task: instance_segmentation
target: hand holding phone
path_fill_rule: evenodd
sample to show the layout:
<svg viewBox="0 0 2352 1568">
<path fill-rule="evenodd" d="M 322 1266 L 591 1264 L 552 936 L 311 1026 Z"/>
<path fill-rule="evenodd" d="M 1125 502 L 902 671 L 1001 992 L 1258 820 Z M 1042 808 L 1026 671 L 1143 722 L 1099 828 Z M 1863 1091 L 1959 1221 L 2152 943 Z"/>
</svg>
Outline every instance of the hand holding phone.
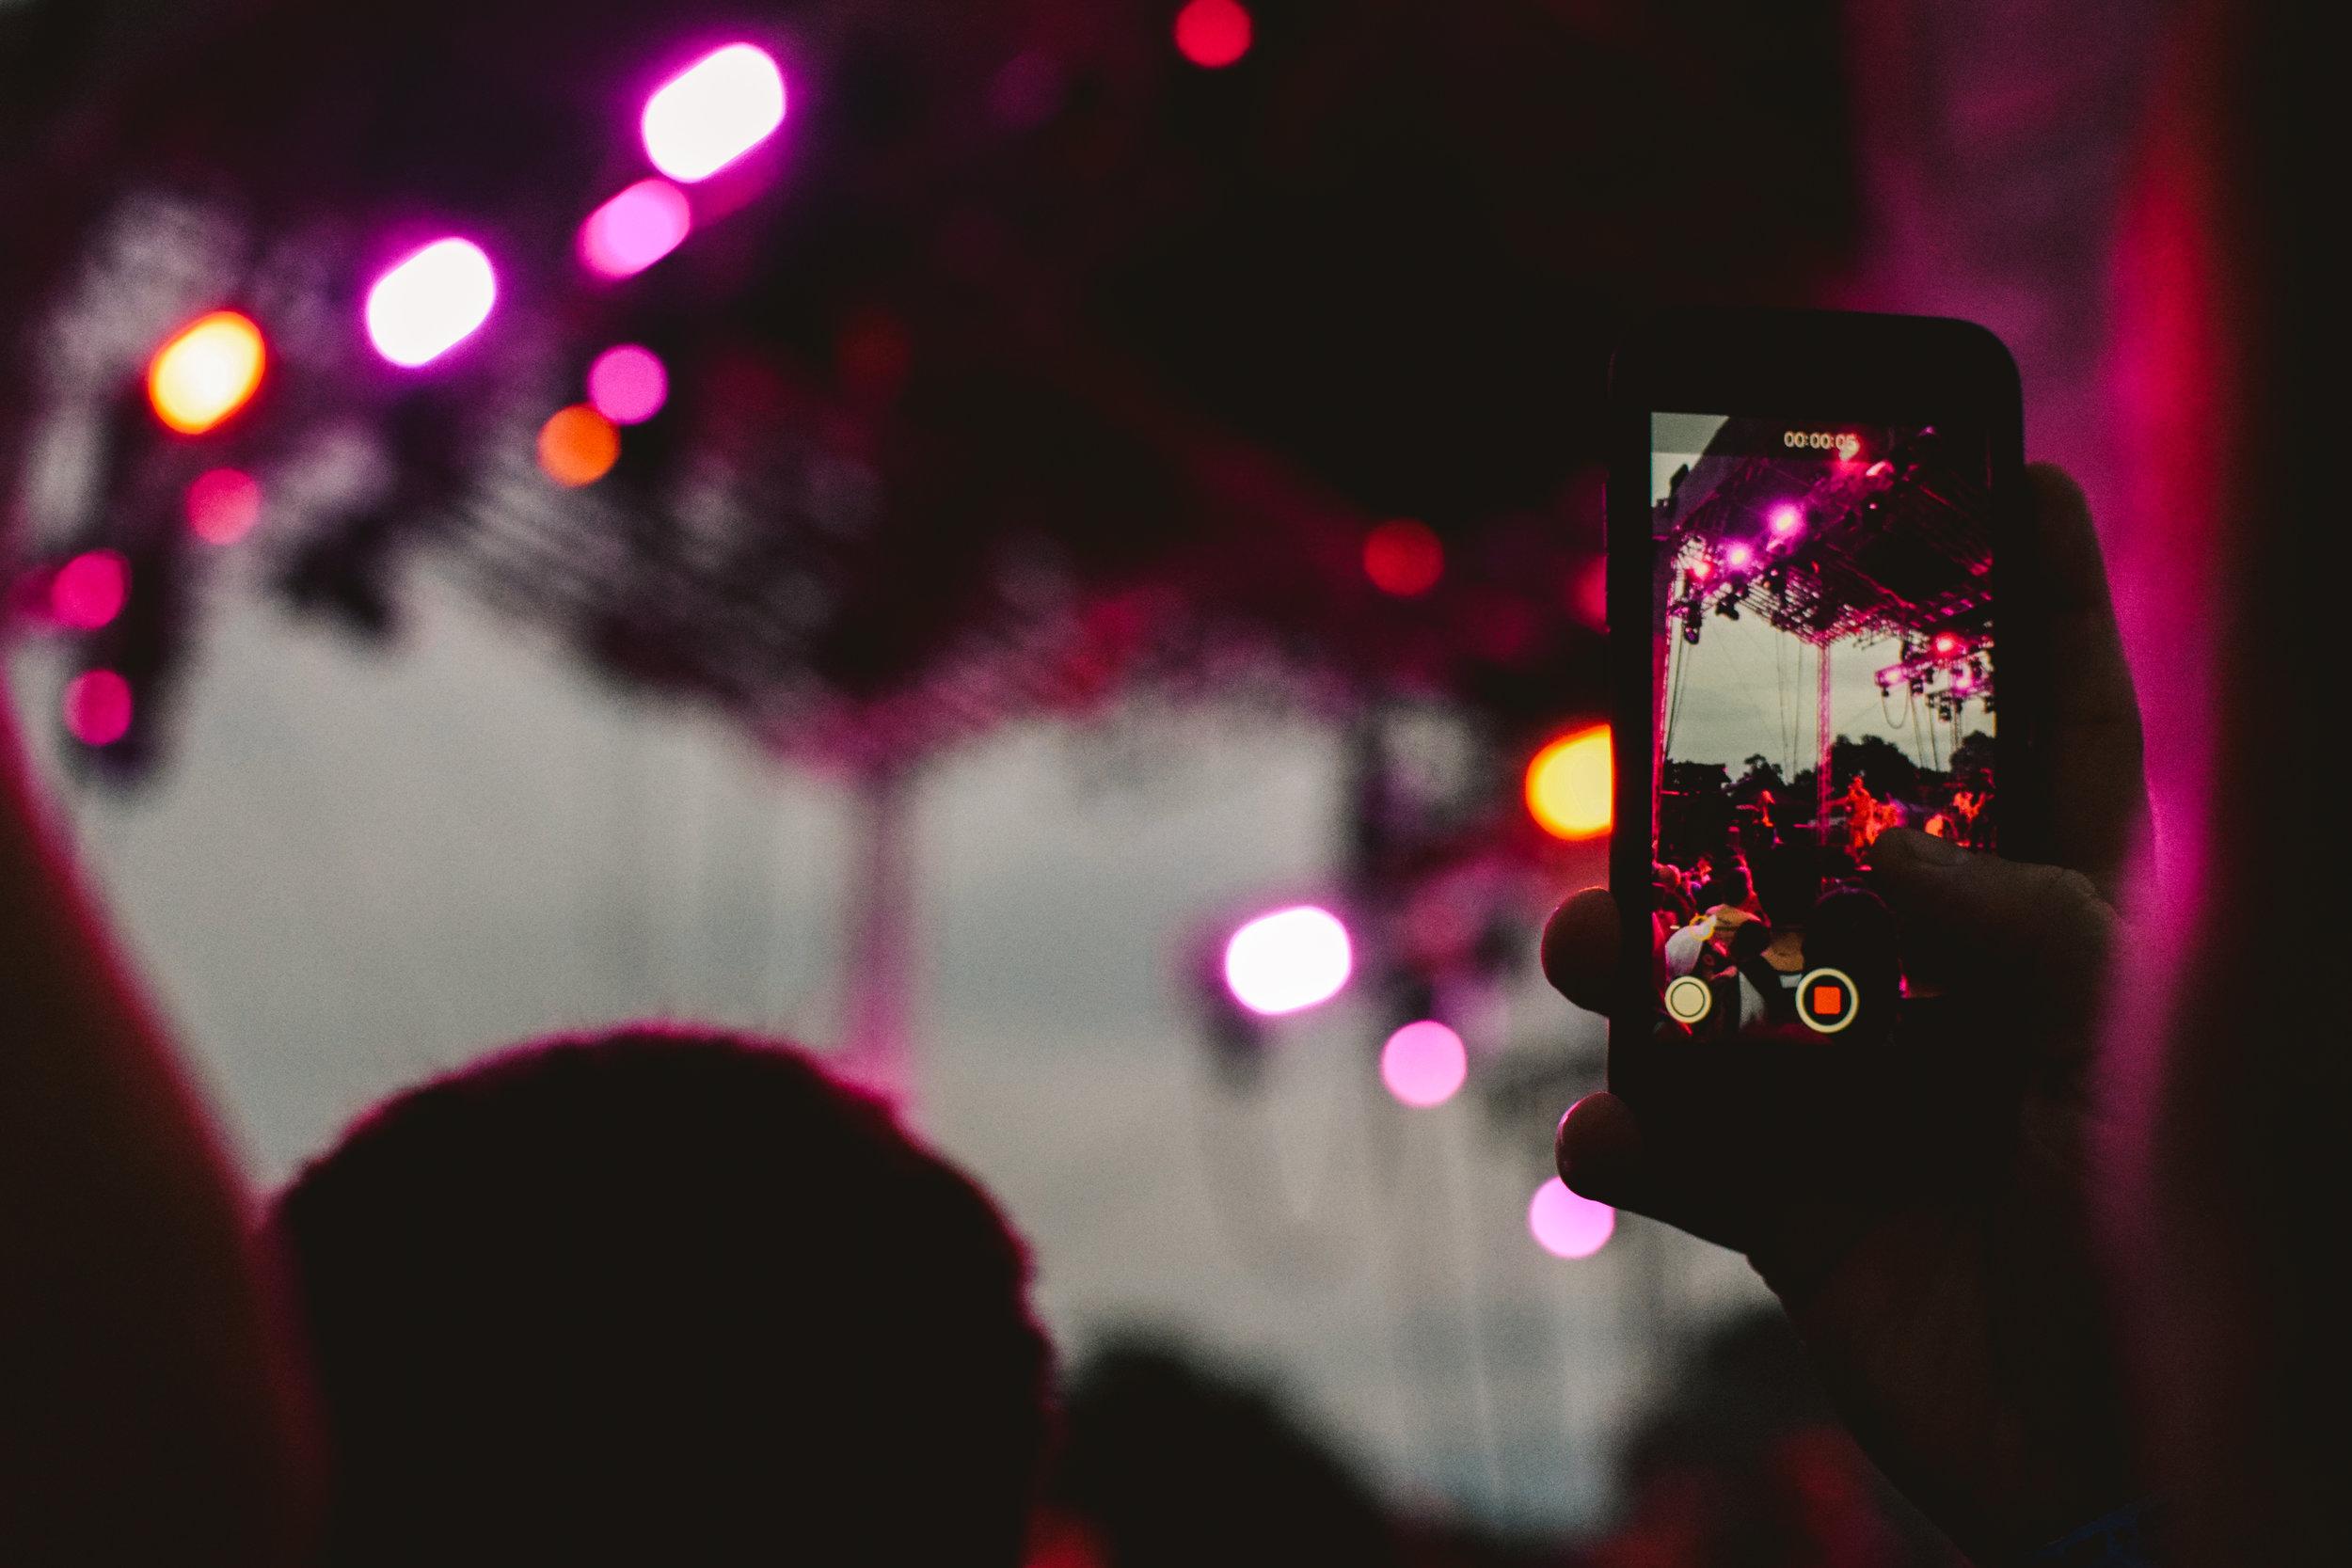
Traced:
<svg viewBox="0 0 2352 1568">
<path fill-rule="evenodd" d="M 1701 639 L 1783 612 L 1787 604 L 1759 584 L 1733 600 L 1740 621 L 1689 590 L 1695 547 L 1671 527 L 1708 499 L 1658 505 L 1682 462 L 1653 463 L 1651 408 L 1627 408 L 1612 476 L 1612 611 L 1620 737 L 1615 890 L 1570 899 L 1545 933 L 1546 970 L 1572 1001 L 1612 1016 L 1612 1092 L 1581 1101 L 1561 1124 L 1562 1176 L 1578 1191 L 1743 1250 L 1784 1300 L 1856 1432 L 1885 1469 L 1969 1551 L 2019 1550 L 2137 1497 L 2112 1327 L 2095 1264 L 2088 1175 L 2098 1155 L 2090 1094 L 2115 919 L 2104 901 L 2145 817 L 2138 721 L 2082 497 L 2054 470 L 2001 479 L 2003 436 L 1984 440 L 1985 529 L 1947 561 L 1990 545 L 1982 606 L 1962 598 L 2000 693 L 1985 792 L 2002 800 L 1997 843 L 2074 869 L 1996 857 L 1986 830 L 1879 822 L 1855 862 L 1849 909 L 1823 908 L 1849 890 L 1820 887 L 1792 922 L 1788 877 L 1752 872 L 1776 850 L 1849 847 L 1864 794 L 1841 775 L 1774 794 L 1769 816 L 1719 812 L 1705 866 L 1676 862 L 1661 735 L 1701 710 L 1687 671 L 1680 715 L 1659 690 L 1655 640 L 1684 632 L 1675 605 L 1708 615 Z M 1807 371 L 1778 384 L 1741 328 L 1668 338 L 1693 353 L 1629 379 L 1644 398 L 1683 377 L 1723 389 L 1709 443 L 1747 409 L 1769 429 L 1776 396 L 1831 432 L 1867 427 L 2011 430 L 1995 374 L 1963 376 L 1941 394 L 1905 383 L 1950 359 L 1896 349 L 1923 341 L 1908 325 L 1815 317 L 1775 320 L 1760 336 Z M 1708 974 L 1667 974 L 1649 917 L 1661 864 L 1706 873 L 1720 899 L 1788 932 L 1768 954 L 1735 931 Z M 1783 480 L 1804 469 L 1757 463 L 1738 430 L 1709 472 L 1693 462 L 1678 483 Z M 1846 971 L 1825 994 L 1748 1010 L 1782 972 Z M 1699 526 L 1709 557 L 1725 566 L 1742 519 L 1721 503 Z M 1839 394 L 1832 356 L 1800 351 L 1806 336 L 1853 348 L 1864 371 Z M 1694 1028 L 1676 1012 L 1699 1010 L 1692 978 L 1733 1024 Z M 1873 810 L 1912 798 L 1856 768 Z M 1778 499 L 1752 490 L 1746 525 L 1771 529 Z M 1799 631 L 1839 626 L 1837 605 L 1817 603 Z M 1718 721 L 1738 710 L 1738 668 L 1719 690 Z M 1861 958 L 1821 963 L 1821 934 Z M 1775 668 L 1760 638 L 1746 642 L 1754 669 Z M 1861 1015 L 1849 1029 L 1821 1029 L 1841 1006 Z M 1978 335 L 1928 324 L 1947 343 Z"/>
</svg>

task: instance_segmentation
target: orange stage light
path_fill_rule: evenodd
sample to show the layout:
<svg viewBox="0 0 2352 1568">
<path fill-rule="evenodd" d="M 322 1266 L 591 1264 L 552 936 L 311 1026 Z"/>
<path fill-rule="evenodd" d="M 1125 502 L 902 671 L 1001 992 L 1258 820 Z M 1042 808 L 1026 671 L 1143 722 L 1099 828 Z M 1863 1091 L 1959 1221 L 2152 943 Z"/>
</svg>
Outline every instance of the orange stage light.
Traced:
<svg viewBox="0 0 2352 1568">
<path fill-rule="evenodd" d="M 1610 728 L 1598 724 L 1554 740 L 1538 752 L 1525 772 L 1525 796 L 1528 807 L 1536 823 L 1553 836 L 1569 840 L 1590 838 L 1608 832 L 1613 822 L 1613 773 Z"/>
<path fill-rule="evenodd" d="M 200 435 L 221 424 L 250 402 L 262 382 L 267 358 L 263 337 L 252 320 L 232 310 L 209 313 L 183 328 L 158 351 L 150 366 L 148 382 L 151 403 L 165 425 L 183 435 Z"/>
<path fill-rule="evenodd" d="M 611 470 L 620 455 L 620 436 L 614 423 L 586 404 L 575 404 L 560 410 L 544 424 L 538 437 L 538 463 L 550 479 L 570 488 L 595 483 Z"/>
</svg>

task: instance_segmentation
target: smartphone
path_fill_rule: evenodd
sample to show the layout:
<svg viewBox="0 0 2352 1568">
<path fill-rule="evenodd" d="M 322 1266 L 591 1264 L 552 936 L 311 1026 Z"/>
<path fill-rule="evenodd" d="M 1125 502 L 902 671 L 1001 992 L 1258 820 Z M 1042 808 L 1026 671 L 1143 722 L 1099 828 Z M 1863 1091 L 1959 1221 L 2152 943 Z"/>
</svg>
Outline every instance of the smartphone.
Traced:
<svg viewBox="0 0 2352 1568">
<path fill-rule="evenodd" d="M 1974 850 L 2036 857 L 2045 814 L 2042 625 L 2024 528 L 2021 391 L 2012 356 L 1990 331 L 1960 321 L 1830 312 L 1692 310 L 1653 318 L 1613 356 L 1609 395 L 1608 585 L 1614 790 L 1612 884 L 1626 927 L 1611 1050 L 1613 1088 L 1638 1091 L 1641 1068 L 1761 1060 L 1752 1042 L 1851 1053 L 1884 1043 L 1934 1002 L 1933 956 L 1915 951 L 1872 884 L 1873 844 L 1889 828 L 1917 829 Z"/>
</svg>

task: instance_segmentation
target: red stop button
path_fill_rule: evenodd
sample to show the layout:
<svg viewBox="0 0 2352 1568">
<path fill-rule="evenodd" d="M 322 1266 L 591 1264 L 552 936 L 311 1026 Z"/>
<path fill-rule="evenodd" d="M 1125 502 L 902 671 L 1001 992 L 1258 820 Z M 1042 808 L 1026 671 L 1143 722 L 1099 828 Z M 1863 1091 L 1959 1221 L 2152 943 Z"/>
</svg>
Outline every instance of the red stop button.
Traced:
<svg viewBox="0 0 2352 1568">
<path fill-rule="evenodd" d="M 1797 1011 L 1802 1022 L 1816 1033 L 1834 1034 L 1850 1027 L 1858 1016 L 1860 1004 L 1858 990 L 1850 976 L 1836 969 L 1822 967 L 1806 972 L 1800 979 L 1797 993 Z"/>
</svg>

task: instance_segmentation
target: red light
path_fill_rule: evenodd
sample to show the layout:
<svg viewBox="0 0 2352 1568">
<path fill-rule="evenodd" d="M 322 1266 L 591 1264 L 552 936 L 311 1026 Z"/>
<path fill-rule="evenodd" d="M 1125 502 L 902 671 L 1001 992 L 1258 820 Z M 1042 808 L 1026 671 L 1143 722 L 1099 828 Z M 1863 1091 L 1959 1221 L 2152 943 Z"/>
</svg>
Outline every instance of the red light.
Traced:
<svg viewBox="0 0 2352 1568">
<path fill-rule="evenodd" d="M 62 720 L 69 733 L 78 741 L 91 747 L 105 747 L 121 739 L 131 728 L 134 705 L 130 683 L 113 670 L 98 669 L 80 673 L 66 685 L 61 705 Z"/>
<path fill-rule="evenodd" d="M 1206 69 L 1222 69 L 1237 62 L 1248 52 L 1253 37 L 1253 22 L 1248 10 L 1235 0 L 1190 0 L 1177 14 L 1173 34 L 1180 52 L 1189 62 Z"/>
<path fill-rule="evenodd" d="M 74 557 L 58 569 L 50 584 L 50 610 L 56 623 L 75 630 L 95 631 L 112 623 L 126 606 L 130 585 L 130 568 L 124 557 L 112 550 L 96 550 Z"/>
<path fill-rule="evenodd" d="M 1605 558 L 1596 558 L 1575 576 L 1569 594 L 1569 608 L 1579 619 L 1595 630 L 1605 630 L 1607 619 L 1607 562 Z"/>
<path fill-rule="evenodd" d="M 193 482 L 185 494 L 185 513 L 190 531 L 206 543 L 223 546 L 238 543 L 259 521 L 262 501 L 262 486 L 249 476 L 231 467 L 210 470 Z"/>
<path fill-rule="evenodd" d="M 1689 574 L 1693 579 L 1705 580 L 1712 575 L 1712 563 L 1706 559 L 1702 559 L 1693 562 L 1689 569 Z"/>
<path fill-rule="evenodd" d="M 1427 592 L 1437 584 L 1443 573 L 1444 556 L 1441 541 L 1426 525 L 1411 519 L 1397 519 L 1378 525 L 1366 538 L 1362 558 L 1363 568 L 1370 580 L 1383 592 L 1398 597 L 1413 597 Z"/>
<path fill-rule="evenodd" d="M 1937 655 L 1947 657 L 1957 653 L 1960 647 L 1960 639 L 1955 635 L 1947 632 L 1936 635 L 1933 641 L 1933 649 Z"/>
</svg>

